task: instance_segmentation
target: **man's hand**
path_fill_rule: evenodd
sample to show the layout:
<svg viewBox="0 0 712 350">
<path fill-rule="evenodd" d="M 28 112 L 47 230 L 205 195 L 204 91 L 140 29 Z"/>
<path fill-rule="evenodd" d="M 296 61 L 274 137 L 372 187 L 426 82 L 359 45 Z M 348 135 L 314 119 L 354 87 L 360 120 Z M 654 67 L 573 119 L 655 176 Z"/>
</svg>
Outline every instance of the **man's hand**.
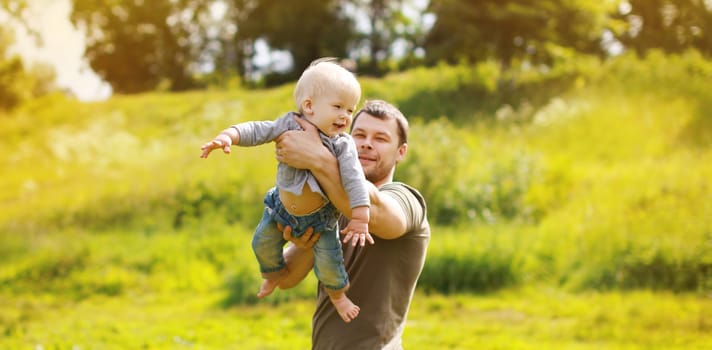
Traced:
<svg viewBox="0 0 712 350">
<path fill-rule="evenodd" d="M 209 142 L 205 143 L 201 148 L 202 152 L 200 158 L 207 158 L 210 152 L 216 149 L 222 149 L 225 154 L 230 154 L 231 150 L 231 146 L 232 140 L 231 141 L 227 135 L 220 134 L 214 139 Z"/>
<path fill-rule="evenodd" d="M 275 152 L 276 160 L 298 169 L 311 169 L 322 164 L 320 158 L 320 151 L 329 152 L 322 144 L 316 127 L 304 119 L 294 116 L 295 121 L 305 130 L 292 130 L 282 133 L 275 141 L 276 145 Z"/>
<path fill-rule="evenodd" d="M 292 236 L 292 228 L 289 226 L 282 226 L 281 224 L 277 224 L 278 230 L 282 231 L 284 239 L 294 244 L 294 246 L 300 249 L 312 249 L 316 243 L 320 236 L 320 232 L 315 234 L 312 227 L 310 227 L 305 231 L 303 235 L 297 238 Z"/>
<path fill-rule="evenodd" d="M 301 282 L 313 268 L 314 264 L 314 254 L 313 247 L 319 238 L 320 234 L 314 234 L 312 228 L 308 228 L 304 234 L 300 238 L 295 238 L 291 236 L 292 230 L 290 226 L 284 227 L 278 224 L 277 228 L 283 232 L 283 238 L 290 242 L 284 250 L 284 256 L 287 267 L 287 274 L 279 283 L 279 289 L 285 289 L 292 288 Z"/>
</svg>

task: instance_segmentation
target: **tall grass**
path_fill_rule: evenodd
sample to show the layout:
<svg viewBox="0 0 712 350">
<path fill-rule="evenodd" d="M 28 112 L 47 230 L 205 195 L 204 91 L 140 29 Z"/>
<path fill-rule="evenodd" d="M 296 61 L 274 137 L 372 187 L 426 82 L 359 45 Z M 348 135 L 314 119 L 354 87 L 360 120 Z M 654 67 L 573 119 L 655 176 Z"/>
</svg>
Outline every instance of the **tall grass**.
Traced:
<svg viewBox="0 0 712 350">
<path fill-rule="evenodd" d="M 0 271 L 0 291 L 16 295 L 45 295 L 54 299 L 82 300 L 87 298 L 101 296 L 150 295 L 170 295 L 184 293 L 204 294 L 208 292 L 225 291 L 220 305 L 227 306 L 245 303 L 251 304 L 257 301 L 256 292 L 261 281 L 257 264 L 250 248 L 251 231 L 241 226 L 212 225 L 207 223 L 194 226 L 187 230 L 163 231 L 148 233 L 125 231 L 88 232 L 80 230 L 69 230 L 40 235 L 3 236 L 3 243 L 12 242 L 15 247 L 22 247 L 21 252 L 11 256 L 4 256 Z M 277 293 L 268 302 L 278 303 L 286 300 L 315 296 L 314 278 L 310 275 L 305 282 L 292 290 Z"/>
</svg>

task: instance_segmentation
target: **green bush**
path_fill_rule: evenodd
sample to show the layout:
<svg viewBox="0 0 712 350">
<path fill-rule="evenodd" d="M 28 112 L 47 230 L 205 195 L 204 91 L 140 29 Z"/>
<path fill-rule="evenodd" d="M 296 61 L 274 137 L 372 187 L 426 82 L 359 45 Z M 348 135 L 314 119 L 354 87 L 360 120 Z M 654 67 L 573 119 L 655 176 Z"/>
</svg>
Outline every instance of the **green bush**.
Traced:
<svg viewBox="0 0 712 350">
<path fill-rule="evenodd" d="M 459 128 L 444 119 L 427 123 L 419 122 L 413 123 L 406 160 L 397 169 L 396 177 L 418 188 L 426 199 L 429 206 L 429 216 L 435 224 L 450 225 L 466 221 L 474 221 L 492 223 L 498 220 L 530 220 L 533 210 L 526 202 L 526 194 L 534 179 L 538 176 L 537 157 L 507 145 L 500 147 L 494 147 L 487 144 L 493 140 L 505 142 L 509 136 L 504 132 L 497 135 L 483 135 L 486 131 L 482 129 Z"/>
<path fill-rule="evenodd" d="M 446 293 L 481 292 L 489 292 L 521 283 L 523 278 L 521 268 L 517 256 L 520 245 L 516 238 L 518 232 L 510 227 L 491 226 L 486 228 L 474 228 L 470 226 L 463 226 L 447 228 L 435 226 L 433 232 L 433 236 L 428 252 L 427 260 L 418 282 L 418 288 L 428 292 Z"/>
</svg>

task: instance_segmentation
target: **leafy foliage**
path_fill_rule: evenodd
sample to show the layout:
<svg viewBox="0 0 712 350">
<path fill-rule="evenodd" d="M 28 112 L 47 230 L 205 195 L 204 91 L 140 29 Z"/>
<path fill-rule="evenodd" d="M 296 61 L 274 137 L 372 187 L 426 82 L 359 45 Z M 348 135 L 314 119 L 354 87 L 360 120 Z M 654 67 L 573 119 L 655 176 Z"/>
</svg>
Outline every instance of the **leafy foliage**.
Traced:
<svg viewBox="0 0 712 350">
<path fill-rule="evenodd" d="M 542 1 L 519 0 L 491 1 L 437 0 L 429 2 L 428 9 L 421 9 L 416 1 L 397 0 L 379 1 L 347 0 L 284 2 L 269 0 L 250 1 L 184 0 L 137 1 L 129 0 L 76 0 L 72 12 L 72 22 L 86 33 L 86 56 L 92 68 L 111 84 L 117 93 L 132 93 L 156 90 L 180 91 L 209 84 L 233 84 L 239 79 L 247 85 L 272 86 L 295 80 L 308 63 L 319 57 L 332 56 L 352 59 L 359 64 L 359 74 L 381 76 L 386 73 L 423 64 L 496 61 L 503 74 L 520 65 L 544 65 L 551 68 L 579 53 L 609 57 L 623 49 L 632 49 L 641 54 L 655 48 L 677 53 L 693 48 L 709 58 L 711 47 L 709 37 L 712 9 L 706 0 L 608 1 L 579 0 L 573 1 L 552 0 Z M 2 6 L 17 19 L 24 19 L 25 1 L 5 1 Z M 255 58 L 264 46 L 289 56 L 277 62 L 272 58 L 258 63 Z"/>
<path fill-rule="evenodd" d="M 199 25 L 201 16 L 206 11 L 207 1 L 174 1 L 168 0 L 150 1 L 88 0 L 74 0 L 71 18 L 73 23 L 84 30 L 87 36 L 86 58 L 94 71 L 110 83 L 115 93 L 134 93 L 160 88 L 178 91 L 194 87 L 197 83 L 192 76 L 191 66 L 198 62 L 203 43 L 198 34 L 206 29 Z"/>
<path fill-rule="evenodd" d="M 620 15 L 627 20 L 629 27 L 627 31 L 620 33 L 620 40 L 626 45 L 641 55 L 652 49 L 660 49 L 670 53 L 679 53 L 694 48 L 709 58 L 712 54 L 712 13 L 712 4 L 704 0 L 628 0 L 630 10 Z"/>
<path fill-rule="evenodd" d="M 54 70 L 51 66 L 41 63 L 36 63 L 30 66 L 25 63 L 20 56 L 10 54 L 8 50 L 14 42 L 14 32 L 8 27 L 4 25 L 0 25 L 0 110 L 8 111 L 16 107 L 25 101 L 29 99 L 46 95 L 56 91 L 55 83 L 56 75 Z"/>
<path fill-rule="evenodd" d="M 263 0 L 258 2 L 253 6 L 247 6 L 237 9 L 246 12 L 241 15 L 242 20 L 236 23 L 238 27 L 238 40 L 248 40 L 252 43 L 258 39 L 264 39 L 269 46 L 276 50 L 285 50 L 291 53 L 294 68 L 287 75 L 268 83 L 272 84 L 295 80 L 307 66 L 316 58 L 329 56 L 340 57 L 347 57 L 347 49 L 353 37 L 354 25 L 351 19 L 345 16 L 341 1 L 308 0 L 297 2 L 287 2 L 275 0 Z"/>
<path fill-rule="evenodd" d="M 586 53 L 600 53 L 602 49 L 599 43 L 601 34 L 612 19 L 606 15 L 612 10 L 611 2 L 589 1 L 519 1 L 515 0 L 503 1 L 444 1 L 430 1 L 430 9 L 437 17 L 435 24 L 427 35 L 425 46 L 429 62 L 437 62 L 441 60 L 453 63 L 463 60 L 475 62 L 491 59 L 500 60 L 503 71 L 508 70 L 514 59 L 518 59 L 547 64 L 553 63 L 554 48 L 563 47 Z"/>
</svg>

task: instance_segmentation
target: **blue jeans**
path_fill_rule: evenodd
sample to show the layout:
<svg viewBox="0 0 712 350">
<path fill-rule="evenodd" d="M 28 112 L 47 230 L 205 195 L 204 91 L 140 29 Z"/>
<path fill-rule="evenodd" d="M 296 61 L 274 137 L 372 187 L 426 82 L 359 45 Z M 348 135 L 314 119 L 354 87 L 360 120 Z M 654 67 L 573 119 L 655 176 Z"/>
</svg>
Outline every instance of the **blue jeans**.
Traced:
<svg viewBox="0 0 712 350">
<path fill-rule="evenodd" d="M 294 216 L 288 213 L 280 200 L 277 188 L 272 187 L 264 197 L 265 211 L 254 233 L 252 247 L 260 267 L 261 274 L 266 277 L 277 274 L 286 267 L 283 255 L 283 247 L 287 242 L 283 237 L 282 232 L 277 229 L 276 223 L 286 226 L 291 226 L 293 237 L 300 237 L 311 226 L 315 233 L 320 232 L 321 236 L 313 247 L 314 255 L 314 272 L 319 281 L 328 289 L 338 290 L 348 286 L 348 277 L 343 262 L 343 254 L 338 229 L 338 210 L 329 202 L 315 212 L 302 216 Z"/>
</svg>

